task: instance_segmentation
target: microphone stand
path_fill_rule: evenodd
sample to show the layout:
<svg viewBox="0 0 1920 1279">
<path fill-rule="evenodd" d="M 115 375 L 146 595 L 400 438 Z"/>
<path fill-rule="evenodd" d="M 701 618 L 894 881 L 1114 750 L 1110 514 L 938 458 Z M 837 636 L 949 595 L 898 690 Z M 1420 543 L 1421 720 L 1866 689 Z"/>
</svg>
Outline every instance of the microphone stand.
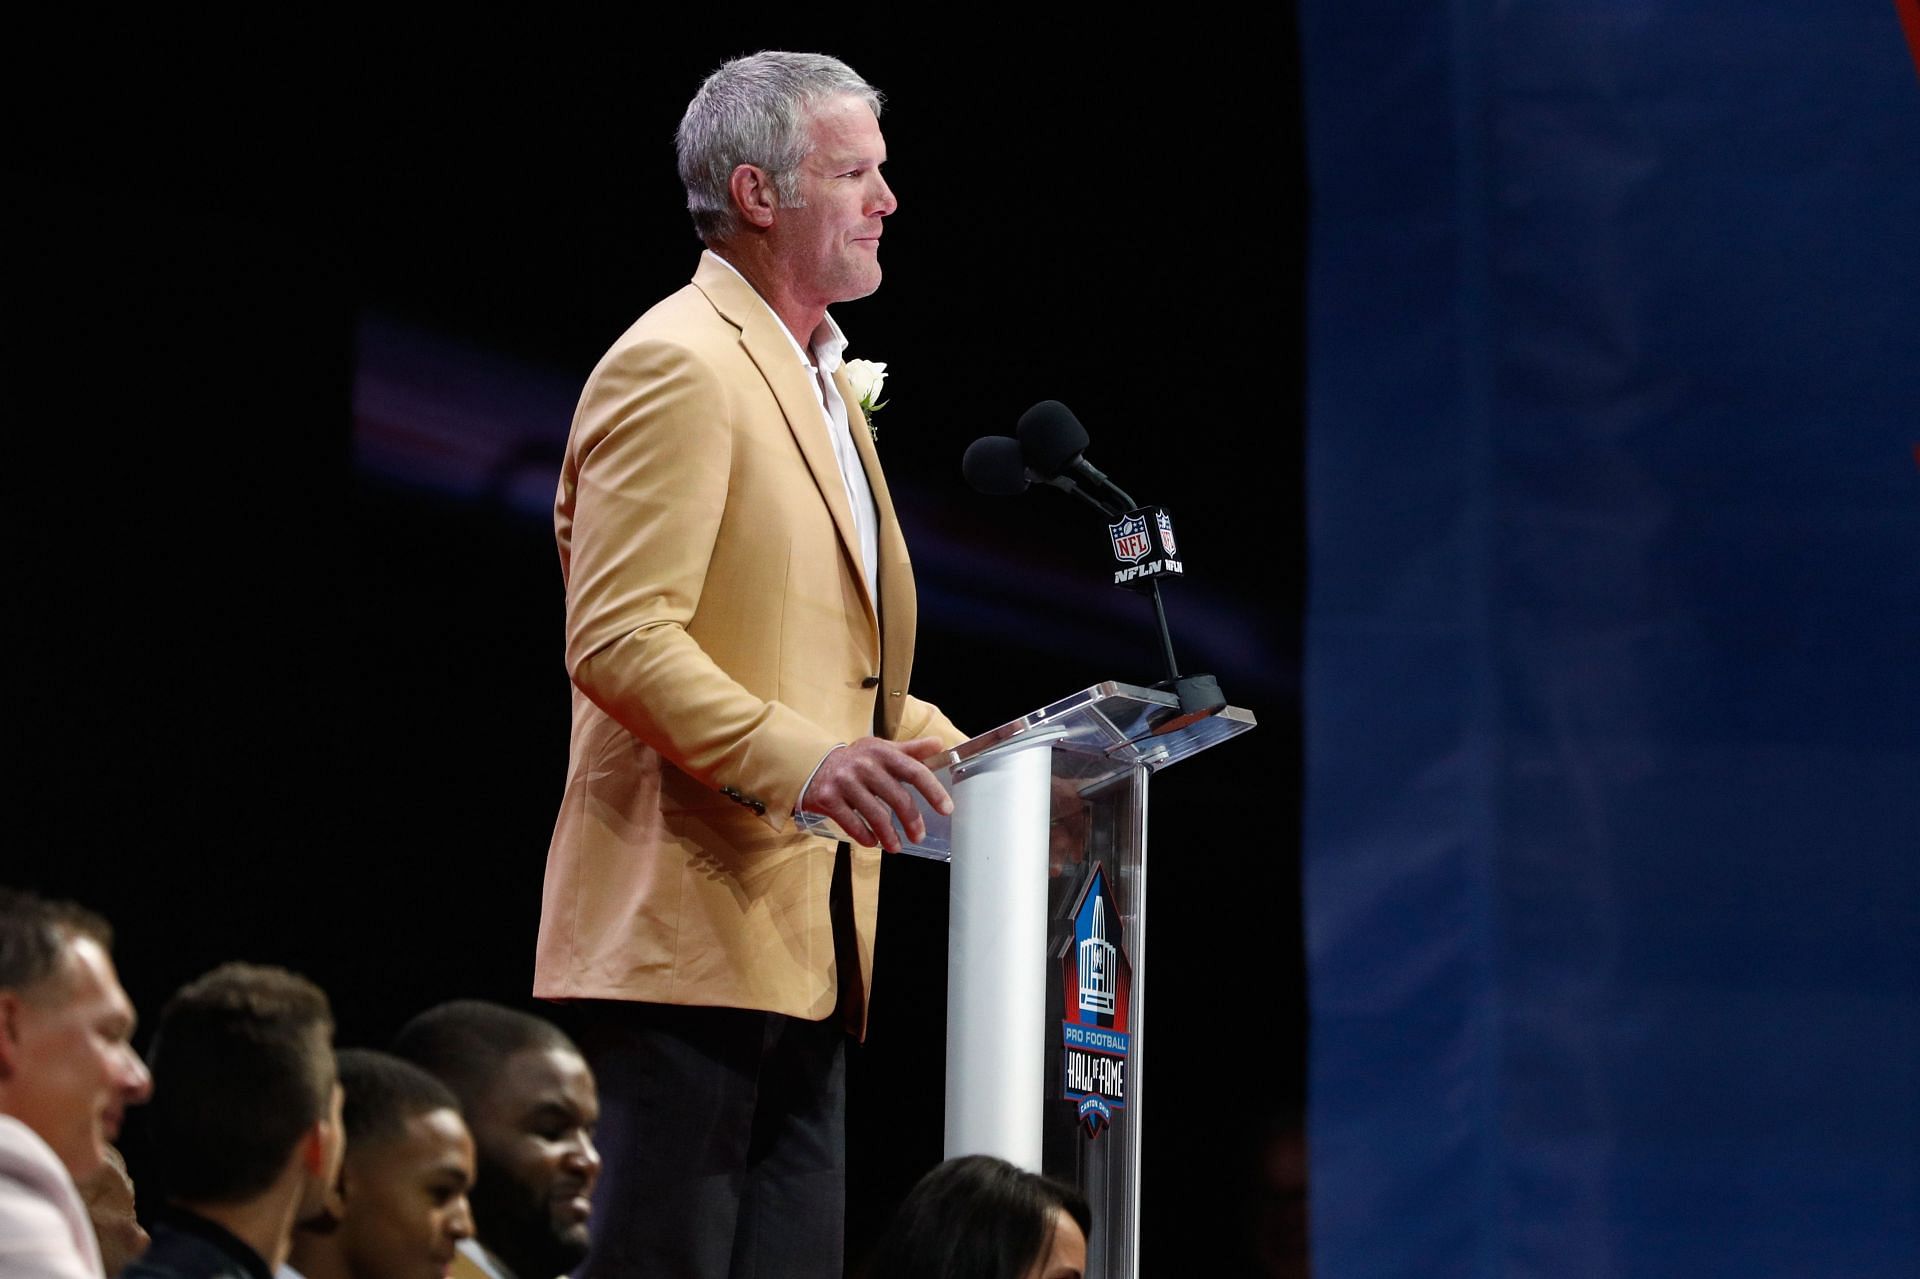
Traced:
<svg viewBox="0 0 1920 1279">
<path fill-rule="evenodd" d="M 1166 679 L 1155 685 L 1156 690 L 1175 692 L 1181 713 L 1155 726 L 1154 735 L 1176 731 L 1217 712 L 1227 704 L 1214 676 L 1204 674 L 1182 677 L 1174 650 L 1159 578 L 1150 576 L 1147 583 L 1155 615 Z M 1125 505 L 1117 506 L 1096 496 L 1078 482 L 1063 475 L 1043 477 L 1029 469 L 1029 477 L 1077 496 L 1110 519 L 1122 518 L 1140 505 L 1105 475 L 1083 459 L 1076 459 L 1069 467 L 1089 477 Z"/>
</svg>

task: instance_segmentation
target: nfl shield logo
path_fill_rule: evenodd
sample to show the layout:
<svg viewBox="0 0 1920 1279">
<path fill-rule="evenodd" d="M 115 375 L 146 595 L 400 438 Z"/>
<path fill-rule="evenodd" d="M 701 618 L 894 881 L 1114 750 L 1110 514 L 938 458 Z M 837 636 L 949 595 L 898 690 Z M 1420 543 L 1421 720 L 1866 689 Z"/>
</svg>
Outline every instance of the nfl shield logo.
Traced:
<svg viewBox="0 0 1920 1279">
<path fill-rule="evenodd" d="M 1144 516 L 1130 515 L 1119 522 L 1108 526 L 1116 559 L 1131 563 L 1145 558 L 1153 548 Z"/>
<path fill-rule="evenodd" d="M 1164 511 L 1158 511 L 1156 515 L 1156 521 L 1160 536 L 1162 548 L 1165 554 L 1176 558 L 1178 554 L 1175 543 L 1172 522 L 1169 515 Z"/>
</svg>

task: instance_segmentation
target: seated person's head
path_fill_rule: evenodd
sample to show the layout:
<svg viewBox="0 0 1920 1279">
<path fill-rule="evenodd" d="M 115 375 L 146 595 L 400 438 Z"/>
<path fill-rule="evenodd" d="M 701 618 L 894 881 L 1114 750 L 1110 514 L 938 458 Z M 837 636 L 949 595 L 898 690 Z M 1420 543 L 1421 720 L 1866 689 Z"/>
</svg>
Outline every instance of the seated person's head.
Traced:
<svg viewBox="0 0 1920 1279">
<path fill-rule="evenodd" d="M 459 1098 L 477 1149 L 479 1174 L 471 1197 L 478 1240 L 522 1279 L 546 1279 L 572 1271 L 587 1254 L 591 1194 L 601 1166 L 592 1136 L 599 1110 L 594 1078 L 578 1050 L 560 1030 L 541 1018 L 481 1001 L 455 1001 L 421 1013 L 402 1030 L 394 1050 L 444 1080 Z"/>
<path fill-rule="evenodd" d="M 54 1152 L 76 1180 L 88 1178 L 102 1166 L 126 1107 L 146 1099 L 152 1088 L 147 1068 L 131 1046 L 135 1012 L 118 980 L 110 955 L 111 932 L 104 919 L 69 903 L 48 902 L 26 893 L 0 888 L 0 1110 L 33 1130 Z"/>
<path fill-rule="evenodd" d="M 202 1209 L 247 1204 L 274 1195 L 287 1197 L 302 1214 L 316 1208 L 338 1171 L 342 1148 L 341 1101 L 332 1048 L 333 1022 L 327 996 L 309 980 L 280 968 L 229 962 L 182 987 L 163 1009 L 152 1049 L 155 1092 L 149 1123 L 158 1188 L 173 1202 Z"/>
<path fill-rule="evenodd" d="M 1086 1241 L 1092 1219 L 1086 1199 L 1075 1189 L 990 1156 L 969 1156 L 946 1161 L 924 1176 L 901 1205 L 869 1266 L 868 1279 L 1082 1279 L 1086 1265 Z"/>
<path fill-rule="evenodd" d="M 459 1241 L 473 1235 L 467 1193 L 473 1181 L 474 1149 L 454 1096 L 441 1082 L 412 1064 L 383 1053 L 352 1049 L 337 1053 L 345 1099 L 346 1156 L 330 1221 L 303 1224 L 295 1235 L 292 1264 L 309 1279 L 443 1279 Z"/>
</svg>

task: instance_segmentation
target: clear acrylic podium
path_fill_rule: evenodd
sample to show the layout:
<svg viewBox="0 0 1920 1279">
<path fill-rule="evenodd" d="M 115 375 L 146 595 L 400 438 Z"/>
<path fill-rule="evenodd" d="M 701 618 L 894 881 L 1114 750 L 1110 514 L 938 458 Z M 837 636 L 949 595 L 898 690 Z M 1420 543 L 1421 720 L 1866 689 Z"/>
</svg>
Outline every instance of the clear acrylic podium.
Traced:
<svg viewBox="0 0 1920 1279">
<path fill-rule="evenodd" d="M 1138 1272 L 1139 1177 L 1146 920 L 1147 784 L 1151 774 L 1255 727 L 1251 712 L 1232 707 L 1188 723 L 1174 695 L 1117 682 L 1093 686 L 962 744 L 930 763 L 956 803 L 951 819 L 923 807 L 927 838 L 904 851 L 950 861 L 952 873 L 949 931 L 945 1155 L 988 1153 L 1079 1186 L 1093 1207 L 1087 1276 L 1132 1279 Z"/>
</svg>

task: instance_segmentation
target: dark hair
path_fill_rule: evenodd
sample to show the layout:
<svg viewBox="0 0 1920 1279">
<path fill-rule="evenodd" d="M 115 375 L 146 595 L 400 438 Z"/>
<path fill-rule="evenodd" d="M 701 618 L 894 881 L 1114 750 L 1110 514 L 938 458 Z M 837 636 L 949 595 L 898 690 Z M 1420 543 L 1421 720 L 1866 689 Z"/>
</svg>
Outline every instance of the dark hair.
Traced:
<svg viewBox="0 0 1920 1279">
<path fill-rule="evenodd" d="M 227 1203 L 246 1200 L 270 1187 L 302 1136 L 327 1114 L 335 1079 L 331 1041 L 334 1027 L 327 995 L 307 979 L 281 968 L 229 962 L 182 987 L 164 1007 L 150 1055 L 156 1095 L 148 1110 L 156 1159 L 166 1193 L 185 1202 Z"/>
<path fill-rule="evenodd" d="M 340 1081 L 345 1093 L 344 1124 L 350 1155 L 355 1146 L 381 1142 L 401 1134 L 410 1118 L 441 1109 L 459 1112 L 460 1104 L 445 1084 L 416 1065 L 389 1054 L 365 1049 L 346 1049 L 337 1054 Z"/>
<path fill-rule="evenodd" d="M 870 1279 L 1020 1279 L 1044 1254 L 1052 1237 L 1054 1209 L 1063 1210 L 1087 1236 L 1091 1234 L 1091 1212 L 1079 1190 L 990 1156 L 976 1155 L 949 1160 L 926 1174 L 906 1197 L 878 1246 L 866 1272 Z"/>
<path fill-rule="evenodd" d="M 507 1058 L 526 1050 L 562 1050 L 579 1055 L 572 1040 L 551 1023 L 537 1016 L 481 1000 L 456 1000 L 440 1004 L 415 1016 L 401 1029 L 393 1045 L 393 1053 L 429 1071 L 454 1091 L 465 1108 L 472 1109 Z"/>
<path fill-rule="evenodd" d="M 96 941 L 104 950 L 111 950 L 112 932 L 104 918 L 71 902 L 43 899 L 30 892 L 0 887 L 0 989 L 26 991 L 59 974 L 64 953 L 75 937 L 84 936 Z"/>
</svg>

